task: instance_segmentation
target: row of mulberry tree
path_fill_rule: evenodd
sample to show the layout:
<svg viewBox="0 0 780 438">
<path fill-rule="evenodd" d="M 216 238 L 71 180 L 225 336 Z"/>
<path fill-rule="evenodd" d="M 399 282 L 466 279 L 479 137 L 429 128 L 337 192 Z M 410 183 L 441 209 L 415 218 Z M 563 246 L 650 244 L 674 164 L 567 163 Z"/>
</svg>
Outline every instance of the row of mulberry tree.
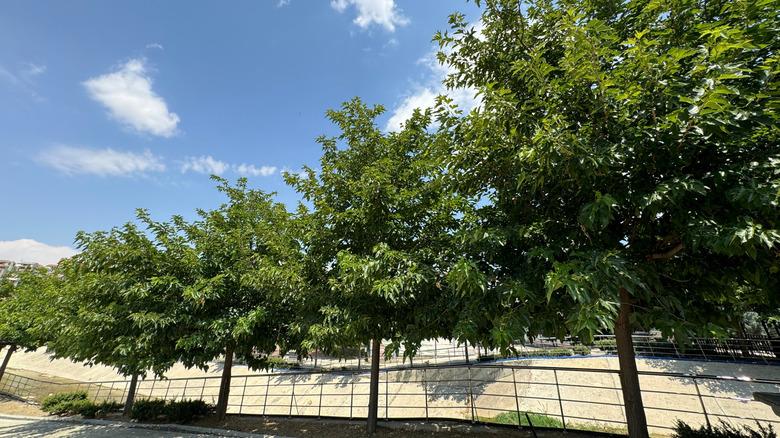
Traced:
<svg viewBox="0 0 780 438">
<path fill-rule="evenodd" d="M 657 329 L 681 341 L 692 334 L 723 335 L 746 309 L 776 317 L 780 286 L 780 136 L 778 83 L 780 35 L 777 0 L 545 1 L 488 0 L 478 25 L 468 24 L 460 13 L 450 16 L 451 29 L 434 37 L 441 47 L 439 60 L 449 68 L 448 87 L 478 90 L 479 106 L 463 115 L 443 96 L 431 110 L 418 111 L 395 133 L 376 128 L 383 109 L 354 100 L 327 114 L 341 134 L 318 139 L 323 148 L 319 168 L 285 176 L 304 200 L 291 212 L 269 194 L 214 177 L 227 203 L 190 221 L 177 216 L 159 223 L 141 209 L 135 221 L 109 231 L 77 234 L 78 255 L 61 262 L 54 274 L 25 273 L 16 287 L 6 281 L 0 291 L 0 339 L 29 349 L 44 345 L 58 357 L 113 366 L 134 379 L 149 372 L 162 375 L 176 362 L 201 369 L 217 357 L 226 357 L 217 413 L 225 415 L 232 359 L 263 369 L 276 348 L 305 356 L 315 349 L 336 353 L 342 348 L 373 343 L 368 431 L 376 427 L 380 341 L 389 355 L 403 345 L 410 356 L 424 339 L 446 337 L 509 351 L 513 342 L 537 335 L 577 336 L 586 342 L 599 332 L 616 333 L 622 385 L 630 436 L 648 436 L 630 334 L 635 329 Z"/>
</svg>

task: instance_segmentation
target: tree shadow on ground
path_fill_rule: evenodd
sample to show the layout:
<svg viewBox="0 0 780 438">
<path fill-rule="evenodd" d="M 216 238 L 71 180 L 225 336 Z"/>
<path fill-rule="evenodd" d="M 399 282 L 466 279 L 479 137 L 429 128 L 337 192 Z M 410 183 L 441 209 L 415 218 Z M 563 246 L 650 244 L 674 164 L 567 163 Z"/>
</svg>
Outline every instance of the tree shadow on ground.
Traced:
<svg viewBox="0 0 780 438">
<path fill-rule="evenodd" d="M 697 378 L 696 383 L 702 392 L 720 394 L 724 397 L 752 398 L 753 392 L 759 391 L 770 392 L 779 392 L 780 384 L 758 383 L 750 380 L 761 379 L 770 379 L 780 381 L 780 366 L 774 365 L 761 365 L 724 362 L 706 362 L 690 360 L 672 359 L 644 359 L 643 363 L 655 371 L 685 374 L 690 375 L 705 375 L 712 376 L 716 378 Z M 694 386 L 694 379 L 683 377 L 675 380 L 682 385 L 692 387 Z"/>
</svg>

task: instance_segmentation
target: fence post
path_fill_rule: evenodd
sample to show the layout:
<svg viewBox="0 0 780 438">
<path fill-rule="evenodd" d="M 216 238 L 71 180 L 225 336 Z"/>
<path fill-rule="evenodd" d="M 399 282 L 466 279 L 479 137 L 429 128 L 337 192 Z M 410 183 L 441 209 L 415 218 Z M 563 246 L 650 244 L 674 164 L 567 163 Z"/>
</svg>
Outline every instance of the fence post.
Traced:
<svg viewBox="0 0 780 438">
<path fill-rule="evenodd" d="M 355 374 L 356 373 L 352 372 L 351 385 L 350 402 L 349 419 L 352 420 L 353 416 L 353 408 L 354 388 L 354 384 Z"/>
<path fill-rule="evenodd" d="M 125 395 L 127 391 L 129 386 L 129 382 L 125 380 L 124 383 L 123 389 L 122 390 L 122 394 L 120 400 L 120 401 L 124 401 L 125 399 Z"/>
<path fill-rule="evenodd" d="M 165 396 L 164 394 L 164 399 L 168 400 L 167 399 L 169 392 L 171 384 L 171 380 L 169 379 L 168 378 L 168 383 L 166 389 Z"/>
<path fill-rule="evenodd" d="M 564 412 L 563 407 L 558 380 L 557 374 L 557 370 L 553 369 L 555 381 L 557 394 L 559 402 L 559 404 L 562 420 L 563 427 L 564 431 L 566 430 L 566 426 Z"/>
<path fill-rule="evenodd" d="M 109 390 L 109 395 L 106 401 L 109 401 L 109 399 L 113 400 L 113 394 L 114 386 L 116 382 L 114 381 L 112 381 L 111 386 Z"/>
<path fill-rule="evenodd" d="M 267 375 L 266 389 L 264 397 L 263 410 L 262 415 L 265 416 L 266 412 L 267 401 L 270 383 L 271 375 L 269 375 L 271 374 Z"/>
<path fill-rule="evenodd" d="M 471 407 L 471 420 L 473 424 L 475 421 L 475 413 L 473 393 L 471 377 L 471 369 L 470 365 L 467 366 L 468 376 L 469 399 L 470 409 Z"/>
<path fill-rule="evenodd" d="M 149 400 L 153 397 L 153 393 L 156 382 L 156 378 L 153 376 L 152 384 L 149 395 L 150 396 L 146 399 Z"/>
<path fill-rule="evenodd" d="M 188 383 L 189 379 L 187 379 L 186 378 L 185 383 L 183 390 L 182 396 L 182 400 L 185 400 L 186 398 L 186 392 L 188 385 Z M 204 386 L 205 384 L 205 379 L 204 381 Z M 170 386 L 170 383 L 169 384 Z"/>
<path fill-rule="evenodd" d="M 705 419 L 706 424 L 709 428 L 710 422 L 703 399 L 700 392 L 697 381 L 695 377 L 692 377 L 693 380 L 697 395 L 699 399 L 703 412 Z"/>
<path fill-rule="evenodd" d="M 427 369 L 423 367 L 423 384 L 425 400 L 425 410 L 426 422 L 429 418 L 428 403 L 427 380 L 426 378 L 427 374 Z"/>
<path fill-rule="evenodd" d="M 240 404 L 239 415 L 243 414 L 242 413 L 246 387 L 247 386 L 248 376 L 246 376 L 245 379 L 242 391 L 241 399 L 240 400 Z"/>
<path fill-rule="evenodd" d="M 320 377 L 321 377 L 320 386 L 319 400 L 318 407 L 318 416 L 317 414 L 318 420 L 321 416 L 322 401 L 324 382 L 324 375 L 321 374 Z"/>
<path fill-rule="evenodd" d="M 518 392 L 517 394 L 516 380 L 515 369 L 513 366 L 512 370 L 513 382 L 514 395 L 516 404 L 516 412 L 517 416 L 518 428 L 521 428 L 521 422 L 519 405 Z"/>
<path fill-rule="evenodd" d="M 289 417 L 291 417 L 292 409 L 294 402 L 295 390 L 296 378 L 294 375 L 292 378 L 292 391 L 288 416 Z"/>
<path fill-rule="evenodd" d="M 199 400 L 203 400 L 204 393 L 207 380 L 206 378 L 203 378 L 203 383 L 201 392 Z"/>
<path fill-rule="evenodd" d="M 100 384 L 96 384 L 97 388 L 94 400 L 92 400 L 96 403 L 97 403 L 98 397 L 100 392 L 101 386 Z"/>
<path fill-rule="evenodd" d="M 386 421 L 390 420 L 389 419 L 389 370 L 385 368 L 385 411 Z"/>
</svg>

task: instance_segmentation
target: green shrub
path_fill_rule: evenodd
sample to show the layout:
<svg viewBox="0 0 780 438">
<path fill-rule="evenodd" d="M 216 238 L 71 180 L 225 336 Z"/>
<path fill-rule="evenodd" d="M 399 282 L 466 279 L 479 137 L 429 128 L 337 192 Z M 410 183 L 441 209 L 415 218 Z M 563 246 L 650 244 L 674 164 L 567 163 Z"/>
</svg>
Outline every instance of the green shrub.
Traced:
<svg viewBox="0 0 780 438">
<path fill-rule="evenodd" d="M 75 400 L 68 402 L 66 402 L 67 406 L 67 414 L 72 415 L 78 414 L 86 418 L 95 418 L 99 409 L 98 405 L 93 402 L 89 400 L 84 399 L 82 400 Z"/>
<path fill-rule="evenodd" d="M 517 354 L 518 357 L 559 357 L 570 356 L 574 354 L 573 349 L 563 348 L 551 348 L 547 349 L 524 351 L 518 351 Z"/>
<path fill-rule="evenodd" d="M 122 409 L 124 405 L 121 403 L 113 401 L 104 401 L 97 405 L 98 409 L 97 416 L 103 417 L 112 412 L 118 411 Z"/>
<path fill-rule="evenodd" d="M 211 411 L 211 407 L 202 400 L 185 400 L 181 401 L 172 401 L 168 403 L 165 409 L 165 414 L 168 420 L 177 423 L 186 423 L 206 415 Z"/>
<path fill-rule="evenodd" d="M 542 414 L 528 413 L 528 415 L 534 427 L 557 428 L 563 428 L 563 423 L 559 419 Z M 513 425 L 518 425 L 518 414 L 515 412 L 504 412 L 492 418 L 487 418 L 481 417 L 480 420 L 486 422 Z M 528 420 L 525 413 L 520 412 L 520 426 L 529 426 Z"/>
<path fill-rule="evenodd" d="M 594 345 L 603 351 L 608 352 L 615 352 L 617 349 L 616 340 L 612 339 L 602 339 L 594 342 Z"/>
<path fill-rule="evenodd" d="M 41 409 L 49 414 L 60 415 L 67 413 L 67 411 L 69 404 L 75 401 L 87 399 L 87 393 L 84 391 L 76 391 L 74 392 L 68 392 L 53 394 L 44 398 L 41 404 Z"/>
<path fill-rule="evenodd" d="M 166 414 L 166 404 L 165 400 L 157 399 L 151 400 L 137 400 L 133 405 L 131 412 L 131 418 L 141 421 L 145 421 L 156 420 L 162 417 Z"/>
<path fill-rule="evenodd" d="M 683 422 L 678 420 L 675 426 L 675 431 L 673 437 L 678 438 L 777 438 L 777 434 L 774 431 L 771 425 L 764 426 L 757 422 L 758 431 L 746 426 L 739 428 L 730 424 L 723 422 L 718 426 L 706 425 L 695 429 Z"/>
<path fill-rule="evenodd" d="M 140 421 L 169 421 L 179 423 L 187 423 L 204 416 L 211 412 L 212 407 L 203 401 L 199 400 L 166 401 L 161 399 L 155 399 L 151 400 L 138 400 L 133 406 L 131 413 L 131 418 Z"/>
<path fill-rule="evenodd" d="M 266 360 L 268 360 L 268 366 L 272 369 L 300 369 L 300 363 L 294 363 L 288 362 L 282 357 L 270 357 Z"/>
<path fill-rule="evenodd" d="M 576 345 L 572 347 L 574 354 L 583 355 L 590 355 L 591 351 L 591 347 L 584 345 Z"/>
</svg>

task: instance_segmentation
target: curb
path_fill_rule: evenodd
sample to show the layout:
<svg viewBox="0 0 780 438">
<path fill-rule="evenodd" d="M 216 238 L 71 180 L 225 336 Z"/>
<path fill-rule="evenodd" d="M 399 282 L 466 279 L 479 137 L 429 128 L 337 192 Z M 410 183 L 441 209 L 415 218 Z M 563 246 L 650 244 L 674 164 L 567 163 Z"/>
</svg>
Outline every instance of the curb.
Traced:
<svg viewBox="0 0 780 438">
<path fill-rule="evenodd" d="M 0 419 L 56 422 L 93 425 L 102 426 L 110 426 L 122 428 L 177 432 L 182 432 L 211 435 L 223 437 L 250 438 L 292 438 L 277 435 L 259 434 L 222 429 L 201 427 L 173 424 L 154 424 L 144 423 L 122 422 L 106 420 L 92 419 L 83 419 L 76 417 L 45 417 L 23 416 L 4 414 L 0 414 Z"/>
</svg>

